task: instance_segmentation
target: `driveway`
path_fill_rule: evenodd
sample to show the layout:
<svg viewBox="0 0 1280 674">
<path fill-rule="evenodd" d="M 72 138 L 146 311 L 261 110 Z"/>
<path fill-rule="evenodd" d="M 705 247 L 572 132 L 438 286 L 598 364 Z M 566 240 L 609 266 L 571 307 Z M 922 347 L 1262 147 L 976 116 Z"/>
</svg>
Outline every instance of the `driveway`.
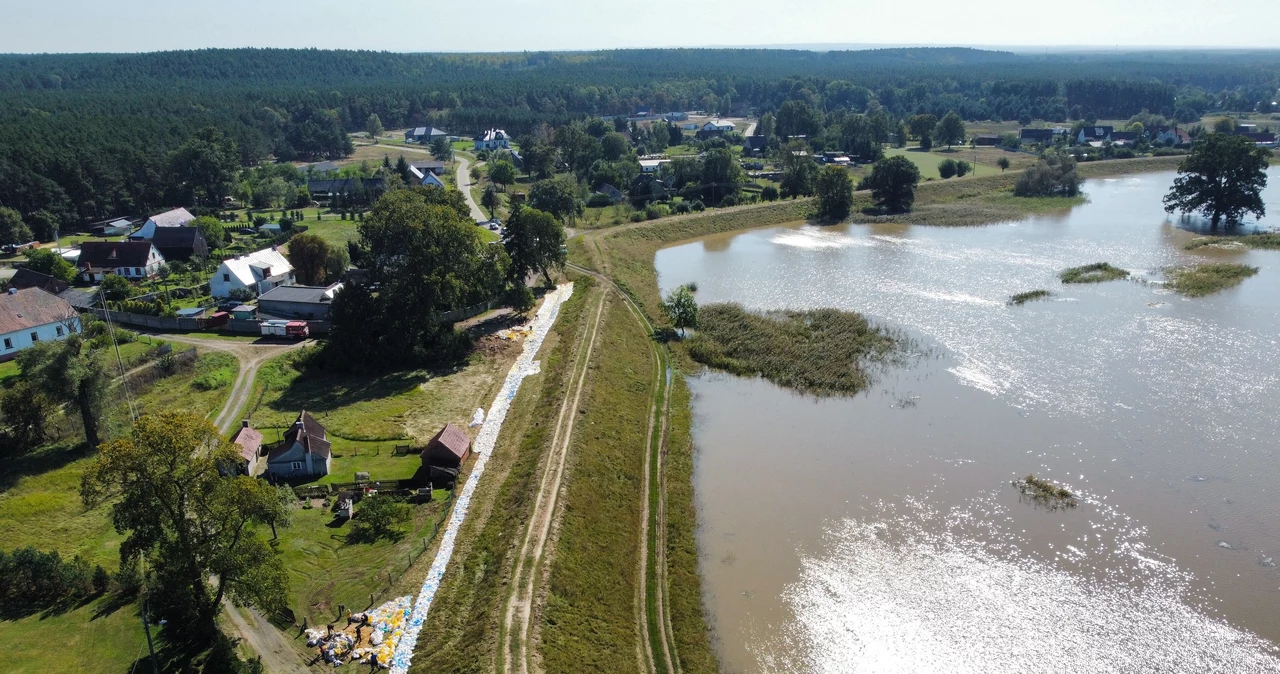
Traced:
<svg viewBox="0 0 1280 674">
<path fill-rule="evenodd" d="M 465 157 L 460 155 L 455 155 L 458 163 L 456 174 L 456 182 L 459 190 L 463 194 L 471 212 L 471 217 L 478 222 L 483 222 L 488 220 L 489 218 L 475 201 L 470 189 L 473 184 L 469 174 L 470 161 Z"/>
</svg>

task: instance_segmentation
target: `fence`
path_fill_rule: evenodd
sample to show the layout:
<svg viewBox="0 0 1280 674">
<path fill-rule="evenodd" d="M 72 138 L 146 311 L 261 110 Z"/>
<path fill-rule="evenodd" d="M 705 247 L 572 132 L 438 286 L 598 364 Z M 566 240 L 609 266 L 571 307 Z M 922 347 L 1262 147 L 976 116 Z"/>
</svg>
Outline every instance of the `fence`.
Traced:
<svg viewBox="0 0 1280 674">
<path fill-rule="evenodd" d="M 192 331 L 205 329 L 208 325 L 208 319 L 153 316 L 147 315 L 112 311 L 109 318 L 115 323 L 158 330 L 179 331 Z M 100 318 L 107 318 L 107 310 L 100 308 L 93 308 L 89 311 Z"/>
<path fill-rule="evenodd" d="M 495 299 L 468 307 L 447 312 L 437 317 L 437 322 L 442 323 L 452 323 L 468 319 L 490 310 L 494 307 L 499 305 L 500 301 Z"/>
</svg>

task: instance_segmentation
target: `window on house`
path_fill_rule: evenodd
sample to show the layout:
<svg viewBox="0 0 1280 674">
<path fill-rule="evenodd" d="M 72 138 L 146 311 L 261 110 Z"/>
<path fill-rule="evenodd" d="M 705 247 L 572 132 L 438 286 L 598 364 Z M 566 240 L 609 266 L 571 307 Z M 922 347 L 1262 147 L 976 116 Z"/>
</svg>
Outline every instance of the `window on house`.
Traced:
<svg viewBox="0 0 1280 674">
<path fill-rule="evenodd" d="M 294 462 L 291 464 L 292 470 L 297 471 L 302 470 L 303 465 L 302 462 Z"/>
<path fill-rule="evenodd" d="M 225 273 L 221 276 L 223 277 L 223 282 L 229 282 L 230 280 L 230 275 Z"/>
<path fill-rule="evenodd" d="M 142 269 L 140 268 L 134 268 L 134 273 L 137 277 L 142 275 Z"/>
<path fill-rule="evenodd" d="M 5 338 L 3 341 L 5 350 L 6 349 L 11 349 L 13 348 L 12 341 L 10 338 Z"/>
<path fill-rule="evenodd" d="M 60 337 L 65 335 L 64 334 L 64 330 L 62 326 L 56 326 L 56 335 Z"/>
<path fill-rule="evenodd" d="M 31 332 L 30 334 L 30 338 L 32 343 L 35 343 L 39 341 L 39 336 L 37 332 Z"/>
</svg>

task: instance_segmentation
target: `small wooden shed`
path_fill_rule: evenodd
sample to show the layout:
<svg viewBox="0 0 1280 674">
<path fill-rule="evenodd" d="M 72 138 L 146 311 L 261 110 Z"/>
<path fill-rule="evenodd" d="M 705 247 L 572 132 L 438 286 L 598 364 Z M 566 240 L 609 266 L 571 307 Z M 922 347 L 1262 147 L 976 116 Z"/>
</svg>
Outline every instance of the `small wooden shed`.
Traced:
<svg viewBox="0 0 1280 674">
<path fill-rule="evenodd" d="M 458 468 L 468 457 L 471 446 L 471 441 L 467 432 L 449 422 L 428 443 L 421 453 L 422 465 L 428 467 Z"/>
</svg>

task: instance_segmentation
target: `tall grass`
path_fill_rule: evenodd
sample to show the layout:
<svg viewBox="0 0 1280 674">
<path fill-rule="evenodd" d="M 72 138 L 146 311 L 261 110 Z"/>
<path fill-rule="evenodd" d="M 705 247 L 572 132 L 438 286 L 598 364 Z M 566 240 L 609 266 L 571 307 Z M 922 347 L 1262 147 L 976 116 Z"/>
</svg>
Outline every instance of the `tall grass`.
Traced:
<svg viewBox="0 0 1280 674">
<path fill-rule="evenodd" d="M 1168 287 L 1184 295 L 1191 297 L 1202 297 L 1238 285 L 1258 272 L 1259 268 L 1237 263 L 1207 263 L 1189 267 L 1175 268 L 1167 272 Z"/>
<path fill-rule="evenodd" d="M 1199 237 L 1191 241 L 1183 247 L 1187 250 L 1193 250 L 1204 247 L 1233 247 L 1240 246 L 1257 249 L 1280 250 L 1280 233 L 1267 232 L 1237 236 L 1215 236 Z"/>
<path fill-rule="evenodd" d="M 833 309 L 753 313 L 736 304 L 713 304 L 701 307 L 698 332 L 687 344 L 690 355 L 700 363 L 743 376 L 760 375 L 779 385 L 815 395 L 854 394 L 871 386 L 872 378 L 865 366 L 873 362 L 883 362 L 894 357 L 902 342 L 882 329 L 872 325 L 861 314 Z"/>
<path fill-rule="evenodd" d="M 1060 273 L 1060 277 L 1063 283 L 1073 284 L 1092 283 L 1098 283 L 1128 278 L 1130 273 L 1126 270 L 1115 267 L 1104 261 L 1087 265 L 1069 268 Z"/>
<path fill-rule="evenodd" d="M 1037 289 L 1012 295 L 1007 304 L 1019 306 L 1028 302 L 1047 298 L 1053 295 L 1049 290 Z"/>
</svg>

